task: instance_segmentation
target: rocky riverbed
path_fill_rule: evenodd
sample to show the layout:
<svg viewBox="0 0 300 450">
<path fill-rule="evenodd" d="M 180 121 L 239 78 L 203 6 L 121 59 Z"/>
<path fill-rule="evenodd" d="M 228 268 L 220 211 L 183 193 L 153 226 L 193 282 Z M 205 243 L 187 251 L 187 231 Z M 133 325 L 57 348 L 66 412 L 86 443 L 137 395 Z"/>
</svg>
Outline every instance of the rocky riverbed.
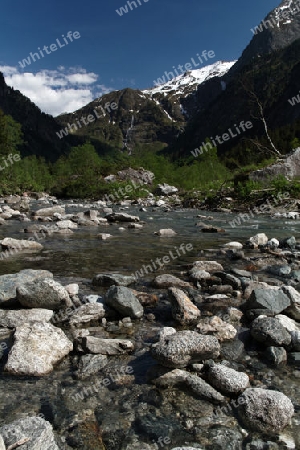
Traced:
<svg viewBox="0 0 300 450">
<path fill-rule="evenodd" d="M 257 215 L 232 226 L 236 214 L 220 212 L 203 215 L 200 211 L 176 209 L 162 205 L 124 202 L 120 204 L 64 202 L 46 196 L 33 199 L 25 196 L 3 199 L 0 212 L 0 234 L 2 251 L 0 255 L 0 383 L 1 387 L 0 450 L 25 449 L 47 450 L 66 449 L 98 450 L 207 449 L 253 450 L 300 449 L 300 247 L 297 217 L 288 217 L 289 210 L 273 218 Z"/>
</svg>

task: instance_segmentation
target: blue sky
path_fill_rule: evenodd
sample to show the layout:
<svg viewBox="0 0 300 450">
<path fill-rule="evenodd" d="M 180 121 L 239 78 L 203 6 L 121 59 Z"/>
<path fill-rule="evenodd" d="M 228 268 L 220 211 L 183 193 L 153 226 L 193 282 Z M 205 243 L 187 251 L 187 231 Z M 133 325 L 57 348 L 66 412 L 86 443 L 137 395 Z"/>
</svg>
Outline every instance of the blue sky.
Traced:
<svg viewBox="0 0 300 450">
<path fill-rule="evenodd" d="M 256 25 L 275 7 L 279 4 L 280 0 L 253 0 L 248 2 L 235 0 L 147 0 L 135 0 L 138 6 L 121 16 L 115 11 L 128 3 L 124 0 L 62 0 L 53 0 L 49 2 L 38 0 L 1 0 L 0 41 L 2 45 L 0 56 L 0 70 L 4 72 L 7 83 L 31 98 L 43 111 L 56 115 L 65 111 L 71 112 L 106 92 L 126 88 L 145 89 L 153 86 L 153 82 L 166 71 L 170 71 L 174 65 L 184 64 L 204 50 L 214 50 L 216 57 L 211 63 L 221 60 L 233 60 L 238 58 L 253 36 L 250 29 Z M 49 55 L 44 52 L 44 57 L 21 68 L 18 62 L 47 45 Z M 72 41 L 66 38 L 68 45 L 51 52 L 49 46 L 59 40 L 62 46 L 64 42 L 62 35 L 66 35 L 70 31 L 78 31 L 81 37 Z"/>
</svg>

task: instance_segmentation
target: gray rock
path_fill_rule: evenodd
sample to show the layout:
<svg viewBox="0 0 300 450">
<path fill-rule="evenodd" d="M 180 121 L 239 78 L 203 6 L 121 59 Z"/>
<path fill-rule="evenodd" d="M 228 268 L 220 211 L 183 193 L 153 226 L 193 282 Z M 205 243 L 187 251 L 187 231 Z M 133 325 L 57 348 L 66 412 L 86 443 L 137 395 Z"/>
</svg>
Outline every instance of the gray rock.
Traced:
<svg viewBox="0 0 300 450">
<path fill-rule="evenodd" d="M 156 277 L 153 282 L 154 287 L 156 287 L 161 289 L 173 287 L 179 287 L 183 288 L 187 287 L 191 287 L 190 283 L 184 281 L 172 275 L 168 274 L 164 274 Z"/>
<path fill-rule="evenodd" d="M 62 221 L 58 221 L 56 224 L 59 229 L 77 229 L 78 227 L 77 223 L 75 223 L 71 220 L 60 220 Z"/>
<path fill-rule="evenodd" d="M 199 281 L 200 282 L 211 278 L 211 274 L 208 272 L 204 270 L 198 269 L 197 267 L 193 267 L 189 272 L 190 279 L 195 282 Z"/>
<path fill-rule="evenodd" d="M 205 336 L 193 331 L 181 331 L 172 335 L 157 343 L 152 345 L 151 351 L 153 357 L 166 367 L 175 368 L 181 368 L 185 367 L 189 364 L 199 362 L 203 360 L 217 358 L 220 352 L 220 345 L 216 337 L 210 336 Z"/>
<path fill-rule="evenodd" d="M 76 373 L 77 378 L 82 379 L 88 378 L 88 377 L 97 373 L 102 369 L 108 364 L 108 359 L 106 355 L 99 355 L 87 354 L 89 355 L 85 355 L 81 356 L 78 367 L 78 371 Z"/>
<path fill-rule="evenodd" d="M 298 367 L 300 367 L 300 352 L 292 352 L 288 354 L 288 359 L 289 363 L 294 365 Z"/>
<path fill-rule="evenodd" d="M 63 215 L 65 215 L 65 211 L 64 207 L 58 206 L 59 205 L 48 208 L 43 208 L 38 210 L 34 212 L 34 216 L 45 217 L 50 217 L 57 213 Z"/>
<path fill-rule="evenodd" d="M 161 229 L 157 232 L 155 232 L 155 234 L 161 237 L 172 237 L 176 235 L 177 233 L 172 229 Z"/>
<path fill-rule="evenodd" d="M 59 448 L 56 444 L 52 426 L 49 422 L 40 417 L 26 417 L 28 418 L 16 420 L 8 425 L 1 426 L 0 433 L 3 437 L 7 449 L 8 448 L 19 442 L 21 443 L 16 447 L 11 448 L 22 448 L 22 450 L 59 450 Z"/>
<path fill-rule="evenodd" d="M 290 332 L 292 341 L 292 346 L 295 351 L 299 352 L 300 350 L 300 331 L 296 330 Z"/>
<path fill-rule="evenodd" d="M 107 292 L 105 296 L 105 303 L 117 311 L 125 317 L 136 318 L 142 318 L 144 310 L 141 304 L 137 298 L 130 289 L 122 286 L 111 286 Z"/>
<path fill-rule="evenodd" d="M 188 387 L 200 398 L 211 402 L 217 404 L 222 403 L 226 400 L 222 395 L 211 386 L 207 383 L 201 378 L 184 370 L 180 369 L 175 369 L 161 376 L 154 381 L 156 385 L 166 388 L 175 386 L 180 385 L 184 385 Z"/>
<path fill-rule="evenodd" d="M 30 238 L 27 240 L 20 240 L 8 237 L 0 241 L 1 246 L 3 251 L 7 250 L 12 249 L 15 253 L 20 251 L 27 250 L 39 251 L 43 249 L 43 245 L 35 241 L 34 238 Z"/>
<path fill-rule="evenodd" d="M 134 345 L 131 340 L 121 339 L 106 339 L 90 336 L 85 336 L 78 339 L 79 344 L 81 344 L 84 351 L 94 354 L 107 355 L 121 355 L 130 352 L 134 350 Z"/>
<path fill-rule="evenodd" d="M 254 289 L 251 294 L 245 305 L 245 310 L 256 309 L 267 309 L 274 312 L 275 314 L 279 314 L 291 305 L 291 301 L 287 295 L 281 290 L 269 289 Z"/>
<path fill-rule="evenodd" d="M 22 285 L 25 283 L 43 278 L 53 278 L 53 274 L 51 272 L 44 270 L 35 270 L 27 269 L 15 274 L 9 274 L 0 276 L 0 305 L 5 305 L 7 307 L 11 305 L 17 304 L 16 297 L 16 289 L 18 285 Z"/>
<path fill-rule="evenodd" d="M 61 308 L 71 305 L 71 301 L 67 290 L 59 283 L 50 278 L 38 279 L 40 280 L 31 281 L 18 285 L 16 291 L 17 300 L 24 306 L 32 308 L 41 308 L 57 310 Z"/>
<path fill-rule="evenodd" d="M 92 321 L 98 321 L 104 317 L 105 317 L 105 311 L 104 307 L 102 303 L 90 303 L 81 306 L 72 314 L 69 321 L 70 325 L 74 326 L 76 325 L 83 324 L 87 324 Z"/>
<path fill-rule="evenodd" d="M 36 308 L 34 309 L 10 310 L 0 310 L 0 327 L 4 327 L 13 328 L 17 327 L 25 323 L 40 322 L 49 322 L 53 315 L 53 310 L 40 309 Z"/>
<path fill-rule="evenodd" d="M 0 450 L 6 450 L 6 446 L 5 446 L 3 438 L 1 434 L 0 435 Z M 1 225 L 1 220 L 0 223 Z"/>
<path fill-rule="evenodd" d="M 250 174 L 249 177 L 252 180 L 261 182 L 275 178 L 278 178 L 279 175 L 282 175 L 288 179 L 292 179 L 296 177 L 300 176 L 300 148 L 296 148 L 292 153 L 285 157 L 283 161 L 282 160 L 266 167 L 255 171 Z M 283 194 L 283 200 L 285 197 Z"/>
<path fill-rule="evenodd" d="M 258 233 L 258 234 L 250 238 L 248 242 L 248 246 L 250 244 L 251 247 L 256 248 L 259 246 L 263 246 L 267 245 L 268 241 L 268 238 L 265 233 Z"/>
<path fill-rule="evenodd" d="M 105 216 L 106 219 L 110 222 L 139 222 L 140 220 L 141 219 L 137 216 L 133 216 L 126 213 L 122 213 L 121 212 L 117 213 L 112 213 Z"/>
<path fill-rule="evenodd" d="M 92 281 L 92 284 L 96 286 L 100 286 L 109 287 L 114 285 L 117 286 L 127 286 L 134 283 L 136 281 L 134 277 L 132 276 L 127 276 L 116 273 L 102 273 L 95 276 Z"/>
<path fill-rule="evenodd" d="M 288 277 L 290 274 L 292 270 L 290 266 L 288 265 L 274 265 L 272 266 L 268 266 L 266 269 L 267 272 L 276 276 L 281 277 Z"/>
<path fill-rule="evenodd" d="M 201 313 L 194 303 L 190 300 L 184 292 L 177 288 L 173 287 L 169 289 L 169 296 L 171 303 L 172 314 L 173 318 L 181 324 L 189 324 L 193 323 L 200 317 Z"/>
<path fill-rule="evenodd" d="M 208 373 L 208 380 L 211 385 L 216 389 L 221 392 L 227 395 L 235 394 L 243 392 L 249 385 L 249 378 L 247 374 L 242 372 L 239 372 L 231 368 L 229 368 L 221 364 L 214 364 L 209 366 Z"/>
<path fill-rule="evenodd" d="M 178 190 L 176 187 L 168 185 L 169 184 L 163 183 L 165 184 L 158 184 L 156 191 L 157 194 L 160 195 L 170 195 L 174 194 L 178 192 Z"/>
<path fill-rule="evenodd" d="M 114 236 L 108 233 L 101 233 L 96 236 L 98 237 L 102 240 L 104 241 L 113 237 Z"/>
<path fill-rule="evenodd" d="M 251 329 L 251 334 L 253 338 L 259 342 L 263 343 L 268 346 L 277 346 L 275 347 L 288 346 L 291 342 L 291 336 L 289 332 L 282 326 L 278 319 L 270 317 L 260 316 L 253 321 Z"/>
<path fill-rule="evenodd" d="M 203 270 L 209 272 L 223 271 L 224 270 L 222 265 L 219 263 L 215 261 L 196 261 L 193 263 L 193 267 L 195 267 L 200 270 Z"/>
<path fill-rule="evenodd" d="M 286 350 L 282 347 L 268 347 L 265 354 L 266 358 L 275 366 L 279 366 L 283 365 L 287 363 L 287 354 Z"/>
<path fill-rule="evenodd" d="M 187 386 L 199 397 L 204 400 L 210 401 L 211 402 L 215 404 L 217 404 L 225 402 L 225 398 L 219 392 L 197 375 L 191 375 L 187 378 L 186 382 Z"/>
<path fill-rule="evenodd" d="M 250 388 L 245 390 L 243 394 L 238 399 L 239 406 L 238 411 L 239 416 L 244 423 L 246 428 L 251 430 L 258 431 L 265 433 L 277 433 L 287 426 L 294 413 L 294 408 L 290 399 L 282 393 L 280 392 L 258 388 Z"/>
<path fill-rule="evenodd" d="M 241 283 L 240 279 L 231 274 L 228 274 L 224 272 L 217 272 L 213 274 L 221 279 L 223 284 L 225 284 L 229 285 L 233 287 L 233 289 L 237 290 L 241 289 Z"/>
<path fill-rule="evenodd" d="M 284 239 L 280 244 L 280 246 L 284 248 L 288 248 L 292 250 L 296 250 L 295 249 L 297 242 L 295 237 L 293 235 L 292 237 Z"/>
<path fill-rule="evenodd" d="M 53 369 L 53 365 L 63 359 L 73 348 L 72 344 L 61 329 L 54 327 L 53 324 L 36 322 L 32 324 L 25 324 L 17 327 L 14 336 L 14 344 L 8 356 L 8 361 L 4 369 L 12 374 L 21 375 L 41 376 L 50 373 Z"/>
<path fill-rule="evenodd" d="M 201 334 L 208 335 L 212 335 L 216 337 L 220 342 L 222 342 L 234 339 L 237 333 L 237 331 L 234 326 L 224 321 L 218 316 L 211 316 L 213 317 L 203 319 L 197 324 L 197 328 Z"/>
<path fill-rule="evenodd" d="M 300 294 L 296 289 L 291 286 L 283 286 L 281 289 L 284 294 L 290 299 L 291 305 L 287 307 L 284 311 L 287 315 L 298 321 L 300 321 Z"/>
</svg>

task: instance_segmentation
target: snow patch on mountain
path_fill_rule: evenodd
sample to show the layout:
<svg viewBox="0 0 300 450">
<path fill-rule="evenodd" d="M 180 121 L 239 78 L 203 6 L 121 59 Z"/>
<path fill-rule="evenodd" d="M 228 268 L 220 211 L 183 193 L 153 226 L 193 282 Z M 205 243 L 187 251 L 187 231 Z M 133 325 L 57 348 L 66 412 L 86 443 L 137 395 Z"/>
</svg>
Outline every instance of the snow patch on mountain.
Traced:
<svg viewBox="0 0 300 450">
<path fill-rule="evenodd" d="M 236 61 L 229 62 L 223 61 L 219 61 L 211 65 L 206 66 L 200 69 L 196 69 L 188 71 L 170 80 L 166 79 L 165 75 L 159 79 L 166 81 L 166 82 L 158 86 L 156 86 L 150 89 L 144 90 L 142 92 L 149 95 L 153 95 L 159 93 L 164 95 L 174 92 L 174 94 L 179 95 L 185 97 L 191 93 L 191 90 L 196 90 L 198 85 L 199 85 L 213 77 L 221 77 L 225 75 L 236 62 Z"/>
</svg>

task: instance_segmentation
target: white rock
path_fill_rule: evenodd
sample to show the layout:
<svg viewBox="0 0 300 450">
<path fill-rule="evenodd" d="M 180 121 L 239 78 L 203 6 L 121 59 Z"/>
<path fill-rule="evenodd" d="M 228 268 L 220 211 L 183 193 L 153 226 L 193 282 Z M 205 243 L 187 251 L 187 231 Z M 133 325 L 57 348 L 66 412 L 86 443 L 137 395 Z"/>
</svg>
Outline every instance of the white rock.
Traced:
<svg viewBox="0 0 300 450">
<path fill-rule="evenodd" d="M 36 322 L 32 324 L 25 324 L 16 328 L 14 336 L 14 344 L 8 356 L 8 360 L 5 369 L 7 372 L 18 375 L 39 376 L 45 375 L 49 373 L 53 370 L 53 365 L 57 363 L 66 356 L 69 352 L 73 350 L 73 344 L 69 340 L 61 329 L 55 327 L 49 323 L 40 323 Z"/>
</svg>

